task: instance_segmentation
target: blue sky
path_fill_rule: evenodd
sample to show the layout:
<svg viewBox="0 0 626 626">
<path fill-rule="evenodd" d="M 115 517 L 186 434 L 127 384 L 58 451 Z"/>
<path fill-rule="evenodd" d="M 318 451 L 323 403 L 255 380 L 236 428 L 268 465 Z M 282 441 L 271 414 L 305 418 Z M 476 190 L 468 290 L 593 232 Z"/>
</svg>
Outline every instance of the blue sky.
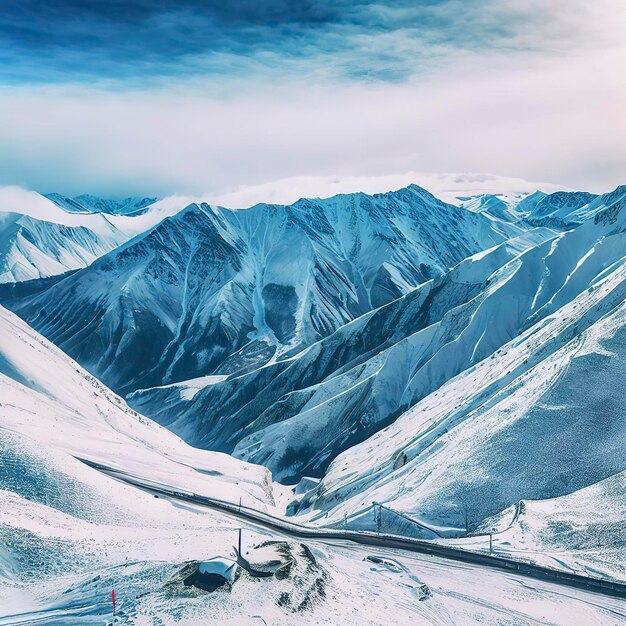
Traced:
<svg viewBox="0 0 626 626">
<path fill-rule="evenodd" d="M 196 76 L 252 76 L 263 67 L 288 74 L 303 70 L 311 72 L 328 63 L 327 76 L 342 80 L 400 81 L 427 69 L 429 63 L 455 49 L 515 48 L 530 45 L 520 40 L 514 13 L 504 19 L 497 5 L 482 1 L 404 0 L 373 2 L 332 1 L 246 0 L 238 2 L 182 0 L 90 0 L 6 0 L 0 17 L 1 73 L 7 83 L 90 82 L 113 81 L 118 89 L 123 86 L 154 85 L 167 77 Z M 524 17 L 532 22 L 532 13 Z"/>
<path fill-rule="evenodd" d="M 294 2 L 282 0 L 228 2 L 183 0 L 5 0 L 0 17 L 0 183 L 71 193 L 87 191 L 117 195 L 129 193 L 223 193 L 241 186 L 260 185 L 299 176 L 373 177 L 410 171 L 491 172 L 598 190 L 620 182 L 624 166 L 624 12 L 618 0 L 600 0 L 592 5 L 578 0 L 453 0 Z"/>
</svg>

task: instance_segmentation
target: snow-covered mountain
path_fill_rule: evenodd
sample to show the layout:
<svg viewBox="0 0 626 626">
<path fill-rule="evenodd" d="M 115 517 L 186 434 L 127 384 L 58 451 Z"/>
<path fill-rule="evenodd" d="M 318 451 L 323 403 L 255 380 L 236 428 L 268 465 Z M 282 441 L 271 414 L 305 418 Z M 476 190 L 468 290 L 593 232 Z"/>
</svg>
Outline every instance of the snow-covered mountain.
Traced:
<svg viewBox="0 0 626 626">
<path fill-rule="evenodd" d="M 208 375 L 241 372 L 280 356 L 294 353 L 368 311 L 411 291 L 416 286 L 444 272 L 468 256 L 502 242 L 523 230 L 442 202 L 419 187 L 412 186 L 400 191 L 374 195 L 354 194 L 322 200 L 301 200 L 290 206 L 258 205 L 240 212 L 196 203 L 135 239 L 40 294 L 11 304 L 27 321 L 112 387 L 123 392 Z"/>
<path fill-rule="evenodd" d="M 69 213 L 39 194 L 12 187 L 0 188 L 0 282 L 9 283 L 53 276 L 89 265 L 94 259 L 112 250 L 130 237 L 109 221 L 105 215 L 91 214 L 80 215 Z"/>
<path fill-rule="evenodd" d="M 215 556 L 230 558 L 236 528 L 247 524 L 218 512 L 152 495 L 101 473 L 77 460 L 89 459 L 165 485 L 296 517 L 299 523 L 414 535 L 470 550 L 490 551 L 557 568 L 624 580 L 626 401 L 620 391 L 626 368 L 626 186 L 598 197 L 581 192 L 464 197 L 461 207 L 444 204 L 415 185 L 397 192 L 299 201 L 290 206 L 262 205 L 239 211 L 169 199 L 141 206 L 143 199 L 105 210 L 97 198 L 55 199 L 29 196 L 28 210 L 3 213 L 0 231 L 16 279 L 55 274 L 79 257 L 88 266 L 54 282 L 31 281 L 5 292 L 9 306 L 48 336 L 48 340 L 15 315 L 0 306 L 0 623 L 95 624 L 108 617 L 111 589 L 124 590 L 120 618 L 132 623 L 207 623 L 211 621 L 293 623 L 294 614 L 284 601 L 309 588 L 316 592 L 297 616 L 299 623 L 386 623 L 393 603 L 393 623 L 504 623 L 514 613 L 516 621 L 611 623 L 624 616 L 616 603 L 545 591 L 540 581 L 524 586 L 515 575 L 469 566 L 456 567 L 382 548 L 376 556 L 358 547 L 316 543 L 308 552 L 292 543 L 285 549 L 299 555 L 287 580 L 271 579 L 261 586 L 243 574 L 230 594 L 198 595 L 181 584 L 191 562 Z M 435 594 L 425 603 L 415 600 L 423 576 Z M 122 239 L 103 255 L 98 247 L 108 234 Z M 244 531 L 261 543 L 272 531 L 249 527 Z M 97 379 L 129 393 L 129 405 Z M 299 485 L 295 488 L 271 483 L 272 478 Z M 323 582 L 305 578 L 314 570 Z"/>
<path fill-rule="evenodd" d="M 337 453 L 374 433 L 412 404 L 414 397 L 435 388 L 470 364 L 490 354 L 503 340 L 494 326 L 494 337 L 484 337 L 480 347 L 475 344 L 485 330 L 480 327 L 491 308 L 501 306 L 495 298 L 487 305 L 483 304 L 485 283 L 501 267 L 532 245 L 555 236 L 552 231 L 533 231 L 472 257 L 444 275 L 429 281 L 404 296 L 358 318 L 298 354 L 285 357 L 243 375 L 212 377 L 140 391 L 129 396 L 130 402 L 196 445 L 206 446 L 261 460 L 281 480 L 304 475 L 319 475 Z M 465 328 L 479 310 L 481 314 L 475 321 L 475 330 Z M 417 374 L 420 367 L 424 367 L 423 382 Z M 511 271 L 503 275 L 503 282 L 510 278 Z M 455 346 L 455 336 L 464 334 Z"/>
<path fill-rule="evenodd" d="M 87 196 L 67 198 L 54 194 L 47 196 L 15 187 L 1 187 L 0 192 L 0 283 L 12 283 L 60 275 L 68 271 L 86 267 L 97 258 L 114 249 L 134 236 L 146 231 L 163 219 L 184 207 L 182 198 L 168 198 L 160 201 L 150 198 L 116 201 Z"/>
<path fill-rule="evenodd" d="M 125 241 L 127 237 L 112 225 L 108 225 L 108 234 L 104 223 L 98 233 L 85 226 L 72 226 L 35 219 L 29 216 L 16 213 L 0 213 L 0 283 L 13 283 L 54 276 L 88 265 L 100 256 L 113 249 Z"/>
<path fill-rule="evenodd" d="M 158 198 L 154 197 L 130 197 L 120 200 L 108 199 L 88 194 L 84 194 L 72 197 L 64 196 L 57 193 L 51 193 L 44 196 L 66 211 L 81 213 L 103 213 L 115 215 L 139 215 L 145 213 L 151 205 L 157 202 Z"/>
<path fill-rule="evenodd" d="M 549 227 L 559 230 L 567 230 L 580 224 L 611 203 L 611 194 L 605 194 L 601 197 L 591 193 L 585 192 L 559 191 L 548 194 L 540 190 L 530 194 L 486 194 L 463 198 L 460 206 L 472 211 L 488 216 L 495 220 L 524 225 Z M 612 194 L 617 197 L 625 191 L 619 186 Z"/>
<path fill-rule="evenodd" d="M 549 194 L 538 191 L 523 199 L 517 204 L 516 208 L 526 221 L 535 225 L 547 225 L 567 229 L 580 223 L 592 215 L 596 207 L 594 201 L 598 197 L 594 194 L 583 192 L 557 192 Z"/>
<path fill-rule="evenodd" d="M 365 525 L 373 525 L 373 501 L 383 502 L 434 527 L 464 533 L 466 506 L 470 522 L 477 523 L 524 499 L 558 498 L 624 471 L 624 447 L 626 443 L 626 406 L 623 395 L 615 392 L 624 376 L 626 311 L 626 210 L 624 194 L 581 226 L 522 254 L 513 264 L 516 281 L 510 283 L 509 300 L 501 302 L 500 315 L 487 318 L 482 327 L 488 332 L 506 332 L 511 312 L 528 317 L 518 336 L 506 342 L 490 357 L 470 367 L 416 403 L 391 424 L 366 441 L 350 449 L 333 461 L 318 487 L 305 498 L 300 510 L 310 509 L 312 517 L 329 516 L 339 523 L 345 513 L 352 514 Z M 534 265 L 534 272 L 524 271 Z"/>
<path fill-rule="evenodd" d="M 203 379 L 138 392 L 128 397 L 131 403 L 196 445 L 226 451 L 269 467 L 277 478 L 288 481 L 306 475 L 321 476 L 331 460 L 339 453 L 375 433 L 456 376 L 494 354 L 533 325 L 538 327 L 563 307 L 568 306 L 601 279 L 624 264 L 626 245 L 626 216 L 621 213 L 626 194 L 608 194 L 601 202 L 609 207 L 578 228 L 559 235 L 549 230 L 535 230 L 467 259 L 448 273 L 432 280 L 396 300 L 349 323 L 297 355 L 291 355 L 243 375 Z M 624 295 L 618 282 L 612 296 L 617 304 Z M 559 345 L 565 335 L 558 335 L 551 345 Z M 588 320 L 575 326 L 582 333 Z"/>
</svg>

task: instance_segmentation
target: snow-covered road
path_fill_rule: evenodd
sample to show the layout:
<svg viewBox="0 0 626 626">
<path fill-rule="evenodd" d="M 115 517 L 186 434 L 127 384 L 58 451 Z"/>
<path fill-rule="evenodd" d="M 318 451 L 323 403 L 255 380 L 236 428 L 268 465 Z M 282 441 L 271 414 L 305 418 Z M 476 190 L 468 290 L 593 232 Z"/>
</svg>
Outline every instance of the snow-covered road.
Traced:
<svg viewBox="0 0 626 626">
<path fill-rule="evenodd" d="M 455 561 L 474 568 L 495 568 L 513 573 L 515 579 L 532 578 L 544 585 L 557 585 L 619 598 L 626 598 L 626 584 L 557 570 L 504 557 L 479 553 L 417 539 L 382 533 L 378 534 L 363 531 L 328 529 L 301 525 L 290 520 L 257 510 L 244 504 L 238 504 L 183 491 L 97 463 L 83 459 L 79 460 L 122 481 L 149 490 L 155 494 L 184 501 L 218 510 L 245 520 L 265 529 L 270 529 L 288 537 L 293 538 L 336 543 L 343 545 L 358 544 L 358 549 L 364 551 L 364 547 L 422 554 L 437 557 L 446 567 L 451 565 L 444 561 Z M 520 584 L 530 584 L 526 580 Z"/>
</svg>

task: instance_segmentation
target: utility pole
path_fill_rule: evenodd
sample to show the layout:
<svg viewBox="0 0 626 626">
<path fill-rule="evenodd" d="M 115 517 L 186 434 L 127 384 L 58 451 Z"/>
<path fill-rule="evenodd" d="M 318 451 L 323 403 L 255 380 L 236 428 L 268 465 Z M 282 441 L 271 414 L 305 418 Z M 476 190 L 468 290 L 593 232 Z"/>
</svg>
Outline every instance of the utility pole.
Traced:
<svg viewBox="0 0 626 626">
<path fill-rule="evenodd" d="M 347 537 L 347 513 L 344 513 L 344 532 Z"/>
<path fill-rule="evenodd" d="M 374 515 L 377 528 L 377 533 L 380 537 L 381 527 L 381 510 L 379 502 L 373 501 Z"/>
<path fill-rule="evenodd" d="M 377 527 L 378 535 L 380 536 L 382 521 L 382 510 L 379 504 L 378 507 L 378 512 Z"/>
<path fill-rule="evenodd" d="M 239 513 L 241 513 L 242 499 L 240 495 L 239 506 Z"/>
</svg>

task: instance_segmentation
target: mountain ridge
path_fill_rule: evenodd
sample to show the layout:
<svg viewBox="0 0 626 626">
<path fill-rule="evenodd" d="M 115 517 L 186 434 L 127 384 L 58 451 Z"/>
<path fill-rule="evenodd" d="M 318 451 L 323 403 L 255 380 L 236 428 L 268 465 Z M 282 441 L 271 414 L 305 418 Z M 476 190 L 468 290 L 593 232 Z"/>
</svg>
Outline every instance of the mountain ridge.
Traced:
<svg viewBox="0 0 626 626">
<path fill-rule="evenodd" d="M 192 204 L 116 250 L 50 288 L 54 311 L 41 306 L 49 297 L 43 294 L 11 306 L 112 386 L 126 392 L 142 386 L 158 385 L 219 372 L 219 366 L 233 372 L 270 359 L 278 351 L 297 350 L 377 305 L 389 301 L 468 256 L 520 232 L 518 227 L 495 225 L 486 218 L 442 202 L 418 186 L 376 196 L 346 195 L 324 200 L 302 200 L 289 206 L 260 204 L 245 210 L 230 210 L 204 204 Z M 116 366 L 117 342 L 134 341 L 135 352 L 145 360 Z M 85 332 L 77 327 L 78 336 L 72 340 L 72 315 L 78 320 L 91 308 L 89 332 L 99 329 L 86 344 L 81 343 Z M 87 354 L 106 353 L 98 362 Z M 133 336 L 124 333 L 124 324 L 133 329 Z M 139 381 L 131 370 L 145 373 Z M 80 289 L 82 302 L 74 301 Z"/>
</svg>

